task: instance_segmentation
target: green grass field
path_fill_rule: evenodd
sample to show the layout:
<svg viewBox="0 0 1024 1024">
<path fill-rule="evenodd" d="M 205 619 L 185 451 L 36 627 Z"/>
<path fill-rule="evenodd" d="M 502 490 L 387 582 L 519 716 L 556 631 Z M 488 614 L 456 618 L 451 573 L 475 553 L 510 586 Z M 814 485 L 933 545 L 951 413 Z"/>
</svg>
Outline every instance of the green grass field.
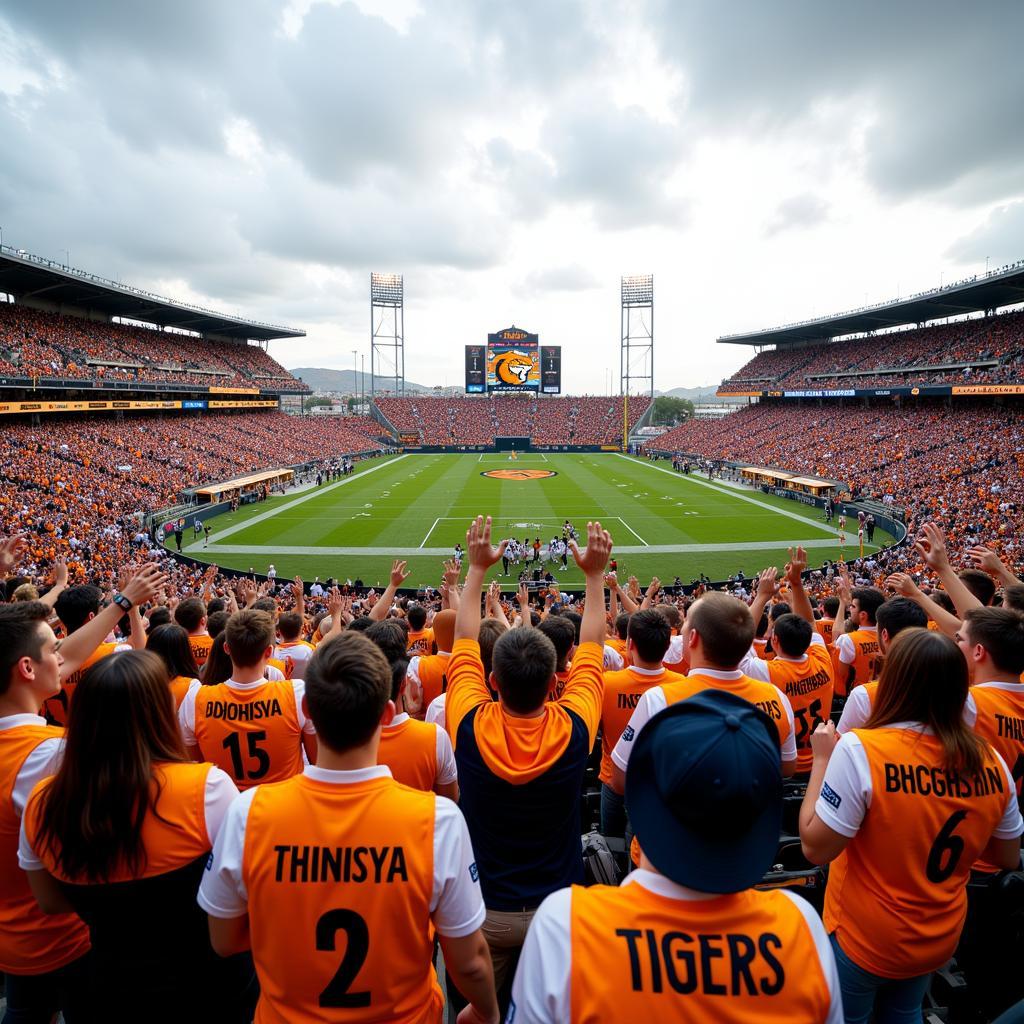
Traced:
<svg viewBox="0 0 1024 1024">
<path fill-rule="evenodd" d="M 821 511 L 794 501 L 674 473 L 666 465 L 614 454 L 523 454 L 514 462 L 504 454 L 408 455 L 361 462 L 351 478 L 274 499 L 214 519 L 208 550 L 200 542 L 185 544 L 186 554 L 221 566 L 264 573 L 273 562 L 280 578 L 301 574 L 303 578 L 361 578 L 368 585 L 386 584 L 392 557 L 407 558 L 411 572 L 407 586 L 437 585 L 443 560 L 464 537 L 469 519 L 478 513 L 494 517 L 495 536 L 550 540 L 567 517 L 583 535 L 587 520 L 598 519 L 612 533 L 621 578 L 633 573 L 645 581 L 657 574 L 668 585 L 677 573 L 686 583 L 703 571 L 716 581 L 741 570 L 749 576 L 768 564 L 784 565 L 787 547 L 799 541 L 807 546 L 811 566 L 841 555 L 836 530 L 823 522 Z M 482 475 L 492 471 L 553 473 L 538 479 L 498 479 Z M 582 585 L 582 577 L 569 558 L 570 569 L 555 574 L 568 587 Z M 846 557 L 855 555 L 856 529 L 847 531 Z M 892 540 L 878 530 L 874 550 Z"/>
</svg>

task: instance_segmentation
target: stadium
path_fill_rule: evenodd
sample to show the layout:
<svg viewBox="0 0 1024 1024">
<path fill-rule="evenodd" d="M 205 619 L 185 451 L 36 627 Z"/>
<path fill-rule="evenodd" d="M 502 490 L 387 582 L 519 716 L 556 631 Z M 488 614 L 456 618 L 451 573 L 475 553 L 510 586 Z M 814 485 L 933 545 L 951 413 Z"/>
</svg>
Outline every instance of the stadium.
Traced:
<svg viewBox="0 0 1024 1024">
<path fill-rule="evenodd" d="M 990 26 L 974 13 L 738 8 L 694 14 L 687 5 L 427 5 L 368 1 L 241 5 L 226 2 L 163 10 L 14 4 L 0 14 L 0 116 L 9 142 L 0 175 L 0 1010 L 2 1024 L 328 1024 L 596 1024 L 601 1021 L 1024 1024 L 1024 267 L 1014 113 L 1015 13 Z"/>
</svg>

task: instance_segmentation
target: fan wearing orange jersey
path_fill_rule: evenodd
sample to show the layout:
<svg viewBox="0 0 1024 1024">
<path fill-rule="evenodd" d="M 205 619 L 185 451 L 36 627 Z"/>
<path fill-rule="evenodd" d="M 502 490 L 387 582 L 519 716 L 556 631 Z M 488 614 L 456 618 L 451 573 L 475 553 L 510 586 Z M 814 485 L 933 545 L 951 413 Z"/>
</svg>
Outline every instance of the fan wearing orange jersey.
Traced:
<svg viewBox="0 0 1024 1024">
<path fill-rule="evenodd" d="M 383 729 L 378 754 L 378 764 L 387 765 L 396 781 L 416 789 L 434 792 L 458 802 L 457 772 L 451 742 L 443 726 L 419 721 L 402 711 Z M 387 660 L 392 674 L 391 701 L 400 708 L 402 695 L 407 682 L 407 635 L 403 624 L 396 618 L 373 622 L 365 632 L 366 636 L 379 647 Z"/>
<path fill-rule="evenodd" d="M 431 655 L 435 636 L 434 631 L 426 626 L 427 616 L 427 609 L 419 603 L 408 606 L 407 619 L 409 626 L 409 632 L 407 642 L 407 648 L 410 655 Z"/>
<path fill-rule="evenodd" d="M 441 1023 L 443 1002 L 432 962 L 434 932 L 439 936 L 446 968 L 470 1003 L 461 1020 L 498 1022 L 498 1010 L 489 955 L 480 928 L 485 913 L 465 819 L 451 800 L 402 786 L 377 761 L 381 729 L 393 719 L 392 672 L 382 652 L 367 637 L 350 631 L 321 643 L 307 669 L 305 703 L 319 735 L 318 763 L 282 784 L 250 788 L 230 809 L 197 898 L 209 915 L 213 946 L 225 957 L 251 948 L 261 986 L 255 1024 L 333 1020 Z"/>
<path fill-rule="evenodd" d="M 141 632 L 134 635 L 126 642 L 105 641 L 106 633 L 101 636 L 77 671 L 62 677 L 61 691 L 46 701 L 43 712 L 51 724 L 66 725 L 70 706 L 77 684 L 86 669 L 99 660 L 115 652 L 129 650 L 144 643 Z M 67 636 L 73 634 L 95 618 L 100 612 L 103 593 L 98 587 L 84 584 L 69 588 L 59 595 L 54 607 Z M 111 625 L 115 625 L 122 611 L 116 608 L 117 613 Z"/>
<path fill-rule="evenodd" d="M 177 712 L 187 692 L 194 682 L 198 681 L 199 670 L 194 660 L 188 635 L 182 626 L 172 623 L 165 623 L 152 629 L 148 636 L 146 648 L 161 657 L 167 669 L 170 679 L 170 686 Z"/>
<path fill-rule="evenodd" d="M 207 632 L 207 607 L 200 598 L 192 597 L 181 601 L 174 610 L 174 618 L 176 623 L 184 628 L 188 634 L 193 656 L 197 666 L 201 669 L 209 655 L 213 640 Z"/>
<path fill-rule="evenodd" d="M 316 755 L 315 727 L 302 710 L 303 680 L 268 681 L 264 674 L 272 648 L 275 632 L 273 620 L 266 612 L 249 609 L 233 614 L 224 629 L 224 648 L 232 663 L 231 679 L 213 686 L 193 682 L 179 708 L 179 724 L 190 755 L 196 760 L 209 760 L 225 770 L 242 790 L 261 782 L 277 782 L 302 772 L 305 755 L 311 763 Z"/>
<path fill-rule="evenodd" d="M 153 652 L 139 650 L 103 660 L 87 672 L 80 684 L 68 731 L 65 755 L 56 774 L 35 786 L 24 813 L 17 858 L 44 913 L 76 912 L 89 926 L 92 942 L 89 970 L 92 992 L 102 995 L 102 1018 L 114 1021 L 187 1019 L 211 1023 L 240 1017 L 246 1010 L 243 992 L 252 975 L 236 977 L 236 966 L 219 960 L 210 946 L 205 916 L 194 903 L 194 895 L 224 815 L 239 793 L 227 775 L 212 765 L 189 763 L 178 731 L 163 661 Z M 204 998 L 196 1004 L 189 987 L 196 977 L 204 978 Z M 139 921 L 160 923 L 141 936 Z"/>
<path fill-rule="evenodd" d="M 963 723 L 963 707 L 968 691 L 968 674 L 963 656 L 951 639 L 926 629 L 910 628 L 900 633 L 887 653 L 871 718 L 864 727 L 839 738 L 831 722 L 814 732 L 812 773 L 799 820 L 804 855 L 814 864 L 831 863 L 823 917 L 836 953 L 847 1021 L 867 1021 L 874 1010 L 880 1019 L 910 1019 L 919 1012 L 930 975 L 953 954 L 966 917 L 966 881 L 979 854 L 1005 870 L 1019 864 L 1022 822 L 1010 773 L 1000 756 Z"/>
<path fill-rule="evenodd" d="M 447 688 L 446 674 L 454 640 L 455 611 L 445 608 L 434 616 L 432 631 L 438 649 L 436 653 L 413 654 L 409 661 L 407 672 L 407 683 L 404 695 L 406 710 L 413 716 L 422 720 L 428 707 Z"/>
<path fill-rule="evenodd" d="M 835 638 L 839 674 L 836 679 L 836 695 L 845 697 L 858 686 L 877 678 L 880 665 L 880 653 L 875 616 L 877 609 L 885 600 L 885 595 L 878 589 L 871 587 L 857 587 L 850 591 L 850 617 L 856 627 L 852 632 L 843 632 Z"/>
<path fill-rule="evenodd" d="M 906 628 L 927 628 L 929 616 L 915 602 L 903 597 L 894 597 L 884 602 L 876 611 L 876 621 L 881 664 L 884 664 L 884 657 L 896 636 Z M 841 735 L 864 726 L 870 717 L 879 682 L 875 679 L 856 688 L 847 699 L 836 729 Z"/>
<path fill-rule="evenodd" d="M 611 786 L 618 793 L 625 793 L 625 774 L 635 740 L 649 720 L 668 705 L 686 699 L 708 687 L 734 693 L 761 708 L 774 722 L 779 736 L 781 768 L 784 775 L 791 775 L 795 771 L 797 758 L 793 713 L 788 699 L 775 685 L 746 677 L 737 667 L 749 651 L 754 637 L 754 622 L 749 608 L 736 598 L 722 592 L 710 592 L 701 597 L 689 610 L 684 622 L 683 641 L 691 666 L 688 676 L 671 683 L 654 686 L 643 693 L 611 754 Z"/>
<path fill-rule="evenodd" d="M 835 621 L 839 606 L 839 599 L 835 597 L 828 597 L 821 603 L 822 615 L 814 621 L 814 629 L 822 638 L 826 645 L 831 648 L 834 643 L 834 633 Z"/>
<path fill-rule="evenodd" d="M 533 921 L 518 968 L 508 1020 L 520 1024 L 587 1024 L 598 1021 L 668 1021 L 726 1024 L 755 1021 L 795 1024 L 841 1024 L 843 1017 L 835 961 L 824 928 L 810 904 L 784 890 L 754 890 L 776 855 L 782 815 L 782 788 L 776 728 L 767 715 L 740 697 L 709 688 L 658 713 L 640 734 L 628 768 L 627 799 L 641 848 L 640 867 L 619 887 L 564 888 L 545 899 Z"/>
<path fill-rule="evenodd" d="M 552 612 L 536 628 L 551 640 L 556 652 L 556 667 L 553 681 L 548 693 L 548 701 L 555 701 L 561 697 L 569 680 L 573 655 L 576 649 L 576 628 L 567 616 Z"/>
<path fill-rule="evenodd" d="M 69 1023 L 90 1019 L 86 1002 L 88 987 L 86 954 L 91 946 L 87 926 L 73 913 L 45 916 L 33 896 L 26 875 L 18 867 L 17 854 L 20 825 L 28 797 L 39 781 L 57 770 L 63 750 L 63 729 L 51 726 L 37 713 L 44 700 L 59 691 L 62 663 L 61 646 L 47 622 L 51 610 L 39 601 L 0 605 L 0 969 L 6 976 L 7 1013 L 22 1014 L 25 1020 L 49 1020 L 62 1009 Z"/>
<path fill-rule="evenodd" d="M 278 624 L 279 643 L 274 647 L 274 658 L 292 666 L 290 676 L 286 673 L 287 678 L 304 679 L 305 668 L 315 649 L 312 644 L 302 639 L 303 617 L 299 612 L 285 612 L 279 617 Z"/>
<path fill-rule="evenodd" d="M 651 687 L 679 681 L 684 677 L 664 669 L 662 662 L 671 638 L 671 626 L 658 609 L 646 609 L 627 618 L 627 668 L 612 672 L 605 672 L 601 716 L 601 830 L 604 835 L 622 837 L 625 833 L 626 817 L 623 798 L 611 788 L 612 772 L 611 754 L 642 695 Z"/>
<path fill-rule="evenodd" d="M 1024 615 L 1014 609 L 977 607 L 968 611 L 955 640 L 966 658 L 972 683 L 964 710 L 965 721 L 998 752 L 1009 767 L 1016 786 L 1018 802 L 1021 807 L 1024 778 L 1024 683 L 1020 682 L 1024 667 Z M 1024 997 L 1024 978 L 1018 968 L 1019 950 L 1012 917 L 1006 914 L 1000 885 L 1000 866 L 983 857 L 975 865 L 968 893 L 968 916 L 957 960 L 984 1010 L 987 1019 L 993 1019 Z"/>
</svg>

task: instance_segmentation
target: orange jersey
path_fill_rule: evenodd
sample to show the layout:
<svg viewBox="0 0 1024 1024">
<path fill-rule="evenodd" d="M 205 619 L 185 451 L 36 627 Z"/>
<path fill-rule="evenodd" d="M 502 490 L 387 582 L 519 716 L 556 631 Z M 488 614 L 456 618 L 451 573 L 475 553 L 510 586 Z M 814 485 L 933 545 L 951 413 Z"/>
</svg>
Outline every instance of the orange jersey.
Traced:
<svg viewBox="0 0 1024 1024">
<path fill-rule="evenodd" d="M 779 733 L 780 747 L 784 749 L 787 741 L 793 734 L 793 727 L 779 688 L 771 683 L 764 682 L 742 675 L 737 679 L 725 679 L 700 673 L 693 673 L 688 680 L 698 679 L 707 686 L 732 693 L 746 700 L 762 710 L 772 719 Z M 671 687 L 666 687 L 666 694 Z"/>
<path fill-rule="evenodd" d="M 635 883 L 617 887 L 572 887 L 571 901 L 570 1021 L 574 1024 L 595 1024 L 600 1021 L 681 1021 L 703 1024 L 756 1021 L 768 1024 L 818 1024 L 830 1018 L 833 998 L 813 933 L 797 902 L 783 892 L 750 890 L 709 899 L 674 899 Z"/>
<path fill-rule="evenodd" d="M 175 704 L 176 711 L 180 708 L 181 704 L 193 681 L 193 678 L 186 676 L 177 676 L 170 681 L 170 687 Z"/>
<path fill-rule="evenodd" d="M 624 665 L 629 665 L 629 660 L 627 650 L 628 645 L 626 640 L 621 639 L 617 635 L 605 639 L 605 645 L 613 649 L 623 660 Z"/>
<path fill-rule="evenodd" d="M 818 724 L 827 722 L 830 717 L 833 693 L 832 660 L 824 644 L 814 643 L 806 651 L 806 660 L 799 662 L 777 657 L 767 664 L 771 682 L 789 698 L 796 727 L 797 771 L 809 771 L 813 760 L 809 738 Z"/>
<path fill-rule="evenodd" d="M 633 667 L 628 667 L 618 671 L 604 673 L 604 686 L 601 716 L 602 742 L 601 754 L 600 781 L 610 785 L 612 774 L 611 753 L 623 732 L 642 694 L 651 687 L 681 681 L 682 676 L 664 669 L 654 672 L 642 672 Z"/>
<path fill-rule="evenodd" d="M 837 660 L 836 693 L 840 696 L 847 696 L 853 688 L 878 678 L 881 660 L 877 629 L 858 629 L 837 639 L 835 645 L 840 654 Z M 852 662 L 842 661 L 841 652 L 852 645 L 854 656 Z"/>
<path fill-rule="evenodd" d="M 63 730 L 42 724 L 26 724 L 0 730 L 0 970 L 17 974 L 39 974 L 55 970 L 79 958 L 90 949 L 89 931 L 78 915 L 72 914 L 44 915 L 32 893 L 26 873 L 20 868 L 17 856 L 21 818 L 12 798 L 17 778 L 27 758 L 45 740 L 63 737 Z"/>
<path fill-rule="evenodd" d="M 162 762 L 153 765 L 151 795 L 157 800 L 150 807 L 142 823 L 141 838 L 146 854 L 145 864 L 140 875 L 131 875 L 123 866 L 111 875 L 109 882 L 123 882 L 138 878 L 149 878 L 174 871 L 192 862 L 210 851 L 212 844 L 207 833 L 204 795 L 211 764 Z M 61 871 L 56 850 L 39 842 L 39 827 L 43 795 L 51 782 L 52 778 L 42 781 L 34 790 L 25 811 L 25 830 L 29 843 L 50 874 L 62 881 L 74 883 L 76 879 L 65 877 Z"/>
<path fill-rule="evenodd" d="M 550 703 L 559 700 L 563 694 L 571 672 L 571 665 L 570 668 L 555 673 L 555 682 L 553 687 L 549 690 L 547 699 Z"/>
<path fill-rule="evenodd" d="M 430 655 L 432 650 L 434 639 L 433 629 L 426 628 L 420 631 L 410 631 L 407 640 L 407 652 L 412 656 L 417 654 L 424 655 Z"/>
<path fill-rule="evenodd" d="M 61 691 L 44 702 L 42 714 L 51 722 L 64 727 L 67 723 L 67 716 L 76 686 L 89 668 L 97 662 L 119 650 L 129 650 L 129 645 L 118 642 L 104 642 L 99 645 L 77 670 L 61 682 Z"/>
<path fill-rule="evenodd" d="M 870 796 L 855 835 L 830 868 L 823 919 L 828 932 L 834 932 L 843 951 L 863 969 L 887 978 L 909 978 L 940 968 L 955 950 L 966 914 L 966 883 L 973 864 L 1003 819 L 1009 796 L 1005 771 L 992 749 L 987 747 L 982 770 L 974 777 L 960 777 L 943 769 L 943 748 L 936 738 L 915 728 L 883 728 L 853 731 L 842 738 L 841 746 L 855 736 L 863 750 L 870 776 Z M 824 800 L 838 812 L 850 810 L 840 804 L 855 797 L 832 789 L 828 773 L 817 808 L 820 815 Z M 854 757 L 856 744 L 846 747 L 848 758 Z"/>
<path fill-rule="evenodd" d="M 823 618 L 814 621 L 814 629 L 822 638 L 827 646 L 833 644 L 834 619 Z"/>
<path fill-rule="evenodd" d="M 430 911 L 432 893 L 435 798 L 382 777 L 341 786 L 300 775 L 279 785 L 257 787 L 247 819 L 242 876 L 248 897 L 251 943 L 261 989 L 255 1024 L 316 1024 L 331 1018 L 357 1022 L 395 1021 L 440 1024 L 443 1001 L 431 961 L 433 946 Z"/>
<path fill-rule="evenodd" d="M 228 683 L 200 687 L 196 696 L 194 734 L 202 756 L 220 767 L 243 789 L 257 784 L 281 781 L 301 772 L 303 767 L 301 729 L 295 695 L 295 684 L 287 680 L 271 682 L 246 690 L 232 688 Z"/>
<path fill-rule="evenodd" d="M 423 693 L 423 710 L 429 707 L 430 703 L 446 690 L 448 664 L 450 659 L 448 655 L 427 655 L 419 656 L 418 667 L 418 676 Z"/>
<path fill-rule="evenodd" d="M 768 642 L 767 638 L 755 638 L 752 643 L 758 657 L 767 661 L 775 658 L 775 654 L 773 650 L 768 650 L 767 646 Z"/>
<path fill-rule="evenodd" d="M 1020 800 L 1024 783 L 1024 694 L 1018 684 L 1016 689 L 1004 688 L 1001 684 L 972 686 L 970 692 L 976 711 L 974 730 L 994 748 L 1008 766 L 1016 786 L 1017 795 Z M 976 870 L 992 873 L 1002 870 L 997 866 L 982 859 L 975 866 Z"/>
<path fill-rule="evenodd" d="M 188 638 L 193 657 L 196 663 L 197 667 L 202 668 L 209 656 L 213 643 L 213 638 L 206 634 L 196 635 L 190 634 Z"/>
<path fill-rule="evenodd" d="M 408 718 L 396 726 L 391 724 L 382 730 L 377 763 L 389 767 L 394 778 L 402 784 L 423 791 L 433 790 L 437 777 L 437 725 Z"/>
</svg>

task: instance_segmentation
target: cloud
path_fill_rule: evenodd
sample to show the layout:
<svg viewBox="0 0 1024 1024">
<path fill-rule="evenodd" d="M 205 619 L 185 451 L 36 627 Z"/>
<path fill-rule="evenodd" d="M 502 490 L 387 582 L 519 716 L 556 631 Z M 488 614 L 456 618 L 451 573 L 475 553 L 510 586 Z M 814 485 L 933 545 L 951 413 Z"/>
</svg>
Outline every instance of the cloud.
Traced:
<svg viewBox="0 0 1024 1024">
<path fill-rule="evenodd" d="M 991 269 L 1018 261 L 1024 254 L 1022 243 L 1024 236 L 1024 200 L 999 206 L 992 210 L 983 222 L 972 231 L 955 241 L 945 255 L 956 263 L 982 265 L 988 260 Z"/>
<path fill-rule="evenodd" d="M 529 273 L 518 286 L 518 290 L 526 296 L 538 292 L 576 292 L 592 290 L 600 286 L 600 281 L 592 271 L 578 264 L 574 264 L 535 270 Z"/>
<path fill-rule="evenodd" d="M 823 222 L 828 218 L 829 204 L 820 197 L 809 193 L 789 197 L 779 204 L 765 229 L 766 236 L 771 237 L 791 229 L 813 227 Z"/>
</svg>

